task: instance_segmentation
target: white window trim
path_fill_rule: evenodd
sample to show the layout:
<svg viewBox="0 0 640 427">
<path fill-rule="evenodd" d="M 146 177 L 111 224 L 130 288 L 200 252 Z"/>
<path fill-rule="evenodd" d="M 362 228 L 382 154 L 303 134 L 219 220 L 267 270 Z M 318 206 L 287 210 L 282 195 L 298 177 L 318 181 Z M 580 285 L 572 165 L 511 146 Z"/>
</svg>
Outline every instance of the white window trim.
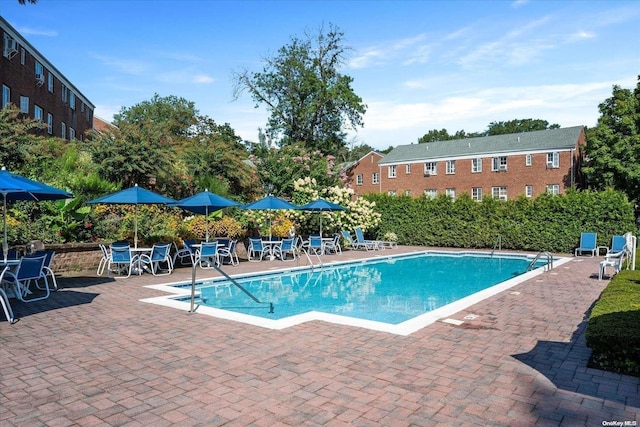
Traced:
<svg viewBox="0 0 640 427">
<path fill-rule="evenodd" d="M 437 175 L 437 162 L 426 162 L 424 165 L 424 175 L 426 176 Z"/>
<path fill-rule="evenodd" d="M 356 185 L 358 186 L 362 186 L 364 181 L 363 178 L 363 174 L 357 174 L 356 177 Z"/>
<path fill-rule="evenodd" d="M 456 165 L 456 161 L 454 160 L 448 160 L 446 163 L 446 174 L 450 175 L 455 174 Z"/>
<path fill-rule="evenodd" d="M 550 152 L 548 153 L 547 154 L 547 167 L 548 169 L 555 168 L 559 168 L 559 152 Z"/>
<path fill-rule="evenodd" d="M 478 201 L 482 201 L 483 194 L 482 187 L 473 187 L 472 190 L 472 200 Z"/>
<path fill-rule="evenodd" d="M 532 153 L 531 155 L 530 153 L 525 155 L 525 166 L 532 166 Z"/>
<path fill-rule="evenodd" d="M 391 165 L 389 166 L 388 167 L 388 178 L 396 178 L 397 174 L 397 166 L 395 165 Z"/>
<path fill-rule="evenodd" d="M 482 171 L 482 158 L 473 158 L 471 164 L 471 172 L 474 173 L 481 173 Z"/>
<path fill-rule="evenodd" d="M 526 185 L 525 188 L 525 195 L 528 199 L 529 198 L 533 197 L 533 186 L 531 185 Z"/>
<path fill-rule="evenodd" d="M 380 182 L 380 174 L 378 172 L 374 172 L 372 175 L 372 184 L 379 184 Z"/>
</svg>

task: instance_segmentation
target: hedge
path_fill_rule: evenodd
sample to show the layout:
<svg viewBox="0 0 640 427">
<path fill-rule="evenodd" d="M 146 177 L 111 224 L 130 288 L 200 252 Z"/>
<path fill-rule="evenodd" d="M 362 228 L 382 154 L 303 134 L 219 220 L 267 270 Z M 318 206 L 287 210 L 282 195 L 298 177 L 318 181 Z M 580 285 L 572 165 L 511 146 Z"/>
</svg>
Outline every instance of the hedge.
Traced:
<svg viewBox="0 0 640 427">
<path fill-rule="evenodd" d="M 590 365 L 597 368 L 629 375 L 640 376 L 640 271 L 624 270 L 615 275 L 608 285 L 603 291 L 591 312 L 585 334 L 587 346 L 593 350 Z"/>
<path fill-rule="evenodd" d="M 395 232 L 400 244 L 426 246 L 493 249 L 500 236 L 502 249 L 522 250 L 535 252 L 544 250 L 555 253 L 572 253 L 579 243 L 581 232 L 596 232 L 598 236 L 597 245 L 609 247 L 612 236 L 636 230 L 633 205 L 623 193 L 612 190 L 597 192 L 572 190 L 563 195 L 544 195 L 534 198 L 521 197 L 517 199 L 504 201 L 486 197 L 482 202 L 473 201 L 468 194 L 464 194 L 454 200 L 444 195 L 433 198 L 373 194 L 363 196 L 376 203 L 375 210 L 381 214 L 381 222 L 377 229 L 367 231 L 373 236 L 380 239 L 387 232 Z"/>
</svg>

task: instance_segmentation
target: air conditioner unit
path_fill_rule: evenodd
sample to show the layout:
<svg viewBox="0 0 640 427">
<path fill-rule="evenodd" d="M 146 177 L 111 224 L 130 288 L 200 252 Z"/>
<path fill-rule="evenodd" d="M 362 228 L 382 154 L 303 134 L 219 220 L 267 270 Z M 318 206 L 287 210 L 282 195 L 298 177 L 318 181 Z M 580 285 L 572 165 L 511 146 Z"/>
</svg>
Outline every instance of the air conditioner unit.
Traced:
<svg viewBox="0 0 640 427">
<path fill-rule="evenodd" d="M 498 170 L 501 171 L 507 171 L 507 165 L 499 165 Z"/>
<path fill-rule="evenodd" d="M 428 170 L 424 172 L 424 176 L 426 177 L 430 176 L 434 176 L 438 174 L 436 172 L 431 170 Z"/>
<path fill-rule="evenodd" d="M 13 58 L 18 52 L 18 44 L 16 40 L 11 38 L 6 38 L 5 41 L 5 56 L 9 59 Z"/>
<path fill-rule="evenodd" d="M 554 167 L 554 166 L 553 162 L 547 162 L 546 166 L 548 170 L 549 169 L 553 169 Z"/>
<path fill-rule="evenodd" d="M 36 84 L 39 86 L 42 86 L 44 83 L 45 79 L 43 74 L 39 74 L 39 73 L 35 75 L 36 80 Z"/>
</svg>

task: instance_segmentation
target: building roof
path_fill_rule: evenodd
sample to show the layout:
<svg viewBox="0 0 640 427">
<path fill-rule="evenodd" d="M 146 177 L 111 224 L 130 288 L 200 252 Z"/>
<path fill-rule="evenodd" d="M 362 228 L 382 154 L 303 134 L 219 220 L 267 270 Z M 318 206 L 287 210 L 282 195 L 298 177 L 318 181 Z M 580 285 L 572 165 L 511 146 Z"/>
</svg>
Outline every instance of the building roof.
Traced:
<svg viewBox="0 0 640 427">
<path fill-rule="evenodd" d="M 341 163 L 339 166 L 339 170 L 342 172 L 346 171 L 354 167 L 371 154 L 376 155 L 382 158 L 384 155 L 374 150 L 371 150 L 364 155 L 359 158 L 358 160 Z"/>
<path fill-rule="evenodd" d="M 549 151 L 563 151 L 574 149 L 583 130 L 583 126 L 572 127 L 483 137 L 459 139 L 398 146 L 380 160 L 378 165 L 385 165 L 455 158 L 466 158 L 522 152 Z"/>
</svg>

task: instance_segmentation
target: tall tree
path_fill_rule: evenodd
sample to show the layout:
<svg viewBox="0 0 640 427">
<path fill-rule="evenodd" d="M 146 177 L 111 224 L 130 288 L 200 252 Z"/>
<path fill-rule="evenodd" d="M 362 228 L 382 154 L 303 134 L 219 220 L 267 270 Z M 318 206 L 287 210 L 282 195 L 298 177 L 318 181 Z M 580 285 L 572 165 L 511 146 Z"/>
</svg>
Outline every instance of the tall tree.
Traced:
<svg viewBox="0 0 640 427">
<path fill-rule="evenodd" d="M 612 96 L 599 105 L 600 115 L 596 127 L 587 130 L 586 165 L 583 170 L 587 177 L 589 186 L 595 189 L 603 189 L 609 186 L 625 192 L 631 200 L 640 201 L 640 75 L 635 90 L 624 89 L 616 85 L 613 89 Z"/>
<path fill-rule="evenodd" d="M 514 120 L 503 122 L 491 122 L 485 135 L 496 135 L 527 132 L 550 129 L 560 128 L 560 125 L 556 124 L 549 125 L 549 124 L 546 120 L 536 119 L 514 119 Z"/>
<path fill-rule="evenodd" d="M 289 44 L 279 49 L 276 55 L 266 59 L 262 72 L 251 73 L 245 70 L 234 75 L 235 85 L 234 96 L 236 100 L 245 89 L 254 100 L 256 108 L 264 104 L 270 114 L 266 129 L 267 136 L 276 141 L 282 146 L 304 142 L 309 150 L 319 150 L 326 154 L 336 152 L 345 145 L 346 135 L 345 129 L 355 129 L 363 125 L 363 115 L 367 109 L 361 98 L 355 94 L 351 85 L 353 78 L 340 73 L 339 69 L 344 63 L 346 49 L 343 44 L 344 35 L 335 25 L 330 25 L 327 32 L 321 27 L 315 36 L 306 35 L 305 39 L 293 37 Z"/>
</svg>

